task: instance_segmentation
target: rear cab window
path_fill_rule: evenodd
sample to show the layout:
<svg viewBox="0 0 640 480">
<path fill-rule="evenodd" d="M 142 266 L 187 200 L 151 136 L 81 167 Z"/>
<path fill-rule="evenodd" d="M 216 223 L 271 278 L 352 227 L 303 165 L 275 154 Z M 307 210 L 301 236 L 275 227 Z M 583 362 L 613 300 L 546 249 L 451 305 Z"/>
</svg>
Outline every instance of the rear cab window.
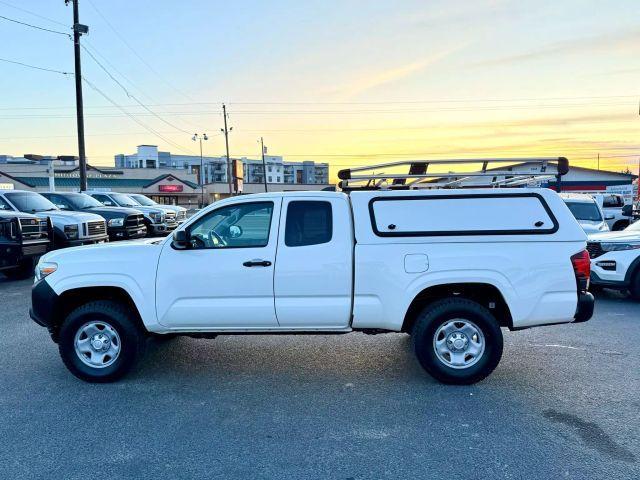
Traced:
<svg viewBox="0 0 640 480">
<path fill-rule="evenodd" d="M 332 238 L 333 228 L 333 215 L 331 202 L 325 201 L 293 201 L 288 204 L 287 208 L 285 232 L 285 245 L 288 247 L 297 247 L 322 244 L 330 242 Z"/>
</svg>

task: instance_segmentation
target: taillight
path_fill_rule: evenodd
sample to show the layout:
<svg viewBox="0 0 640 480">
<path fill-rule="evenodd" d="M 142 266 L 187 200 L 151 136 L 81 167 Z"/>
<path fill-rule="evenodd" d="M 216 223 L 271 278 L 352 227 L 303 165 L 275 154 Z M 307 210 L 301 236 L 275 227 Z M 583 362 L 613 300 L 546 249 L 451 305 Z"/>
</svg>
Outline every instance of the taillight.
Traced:
<svg viewBox="0 0 640 480">
<path fill-rule="evenodd" d="M 589 284 L 590 270 L 590 257 L 587 249 L 571 256 L 571 260 L 576 280 L 577 286 L 579 291 L 587 290 Z"/>
</svg>

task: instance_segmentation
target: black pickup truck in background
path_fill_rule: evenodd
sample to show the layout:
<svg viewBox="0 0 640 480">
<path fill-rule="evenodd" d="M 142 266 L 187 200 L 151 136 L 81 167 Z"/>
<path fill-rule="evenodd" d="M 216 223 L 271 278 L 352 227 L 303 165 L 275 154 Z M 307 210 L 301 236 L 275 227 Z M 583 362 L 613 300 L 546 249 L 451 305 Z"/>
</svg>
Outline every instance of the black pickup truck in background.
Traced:
<svg viewBox="0 0 640 480">
<path fill-rule="evenodd" d="M 0 210 L 0 272 L 12 279 L 24 279 L 33 275 L 35 265 L 39 257 L 52 249 L 53 228 L 49 219 L 35 216 L 30 214 L 4 211 Z"/>
</svg>

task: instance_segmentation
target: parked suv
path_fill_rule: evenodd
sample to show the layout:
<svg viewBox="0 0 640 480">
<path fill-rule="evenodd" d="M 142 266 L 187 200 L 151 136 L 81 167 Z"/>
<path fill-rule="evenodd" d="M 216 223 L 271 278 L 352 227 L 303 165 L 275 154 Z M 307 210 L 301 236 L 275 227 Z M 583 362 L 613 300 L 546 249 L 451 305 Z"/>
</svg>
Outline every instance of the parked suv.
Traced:
<svg viewBox="0 0 640 480">
<path fill-rule="evenodd" d="M 61 210 L 40 194 L 30 191 L 10 190 L 0 192 L 0 197 L 13 211 L 45 215 L 49 217 L 53 225 L 54 237 L 54 247 L 58 248 L 108 242 L 106 223 L 102 217 L 93 213 L 66 211 Z"/>
<path fill-rule="evenodd" d="M 591 258 L 591 283 L 595 288 L 604 287 L 622 290 L 628 290 L 634 299 L 640 300 L 640 221 L 632 224 L 622 231 L 600 233 L 590 235 L 587 245 Z"/>
<path fill-rule="evenodd" d="M 142 206 L 128 195 L 114 192 L 86 192 L 105 206 L 116 206 L 132 208 L 139 210 L 144 213 L 144 218 L 147 229 L 147 235 L 152 236 L 161 235 L 165 235 L 176 229 L 178 225 L 176 220 L 176 216 L 174 212 L 168 212 L 161 208 L 145 206 Z"/>
<path fill-rule="evenodd" d="M 586 291 L 590 266 L 585 234 L 558 195 L 549 189 L 501 189 L 353 191 L 350 195 L 336 192 L 294 192 L 247 195 L 221 200 L 195 214 L 168 238 L 48 253 L 39 261 L 32 293 L 31 318 L 48 328 L 66 366 L 76 376 L 87 381 L 106 382 L 120 378 L 140 359 L 147 335 L 187 335 L 212 338 L 219 334 L 371 333 L 409 332 L 419 363 L 439 381 L 468 385 L 488 376 L 498 364 L 504 347 L 501 327 L 518 330 L 535 326 L 586 321 L 593 315 L 594 297 Z"/>
<path fill-rule="evenodd" d="M 609 227 L 605 220 L 603 212 L 597 201 L 589 195 L 583 194 L 571 194 L 561 193 L 560 195 L 580 225 L 587 234 L 609 231 Z"/>
<path fill-rule="evenodd" d="M 59 208 L 63 210 L 70 211 L 91 212 L 99 215 L 107 221 L 107 232 L 111 241 L 118 240 L 139 238 L 146 236 L 146 227 L 144 223 L 144 216 L 142 212 L 135 209 L 123 207 L 107 207 L 92 197 L 83 193 L 46 192 L 42 194 Z"/>
<path fill-rule="evenodd" d="M 148 197 L 144 195 L 140 194 L 128 194 L 129 198 L 130 197 L 143 206 L 160 208 L 166 211 L 175 212 L 176 216 L 176 220 L 179 225 L 186 220 L 187 216 L 187 209 L 183 207 L 175 205 L 170 205 L 160 204 L 154 201 Z"/>
<path fill-rule="evenodd" d="M 47 217 L 42 218 L 37 216 L 18 212 L 8 211 L 8 207 L 0 198 L 0 271 L 10 278 L 15 279 L 27 278 L 33 275 L 35 265 L 39 257 L 51 249 L 52 241 L 52 226 Z"/>
</svg>

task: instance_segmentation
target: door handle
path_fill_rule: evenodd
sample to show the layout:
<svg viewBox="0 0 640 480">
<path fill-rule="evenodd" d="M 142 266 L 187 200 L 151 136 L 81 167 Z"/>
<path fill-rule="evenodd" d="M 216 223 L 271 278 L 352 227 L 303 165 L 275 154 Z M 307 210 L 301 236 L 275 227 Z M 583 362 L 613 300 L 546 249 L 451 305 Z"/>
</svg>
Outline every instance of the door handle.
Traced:
<svg viewBox="0 0 640 480">
<path fill-rule="evenodd" d="M 258 266 L 267 267 L 271 266 L 272 262 L 265 260 L 253 260 L 249 261 L 245 261 L 242 266 L 249 267 L 253 267 Z"/>
</svg>

